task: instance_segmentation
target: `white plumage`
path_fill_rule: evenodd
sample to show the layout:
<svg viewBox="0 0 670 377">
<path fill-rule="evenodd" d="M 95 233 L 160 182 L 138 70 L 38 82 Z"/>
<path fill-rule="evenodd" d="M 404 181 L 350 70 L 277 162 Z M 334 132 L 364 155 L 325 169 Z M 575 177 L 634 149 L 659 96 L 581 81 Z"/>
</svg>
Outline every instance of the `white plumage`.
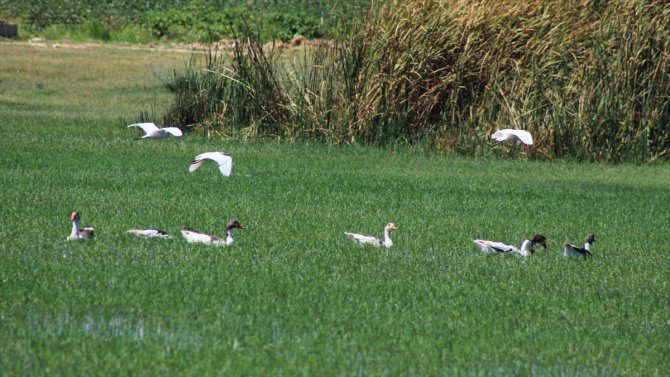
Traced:
<svg viewBox="0 0 670 377">
<path fill-rule="evenodd" d="M 150 228 L 148 229 L 129 229 L 127 232 L 137 237 L 144 238 L 156 238 L 171 239 L 172 237 L 166 232 L 160 229 L 154 228 Z"/>
<path fill-rule="evenodd" d="M 595 237 L 593 232 L 586 237 L 584 246 L 583 248 L 570 244 L 566 243 L 564 250 L 564 256 L 591 256 L 591 246 L 595 241 Z"/>
<path fill-rule="evenodd" d="M 192 162 L 189 168 L 189 172 L 193 172 L 199 168 L 205 161 L 210 160 L 215 162 L 218 164 L 220 172 L 225 176 L 230 176 L 232 171 L 233 162 L 233 158 L 229 155 L 223 152 L 206 152 L 196 156 Z"/>
<path fill-rule="evenodd" d="M 207 234 L 185 229 L 181 231 L 183 236 L 188 243 L 200 243 L 209 245 L 226 246 L 231 246 L 234 242 L 233 233 L 233 229 L 237 228 L 240 229 L 245 229 L 244 225 L 236 220 L 232 220 L 228 222 L 226 227 L 227 231 L 227 237 L 224 239 L 215 235 Z"/>
<path fill-rule="evenodd" d="M 142 129 L 146 134 L 139 139 L 160 139 L 165 138 L 170 136 L 179 137 L 183 135 L 182 131 L 176 127 L 170 127 L 160 128 L 153 123 L 149 122 L 143 123 L 132 124 L 127 127 L 138 127 Z"/>
<path fill-rule="evenodd" d="M 527 131 L 523 130 L 507 129 L 503 129 L 495 132 L 491 135 L 491 138 L 499 142 L 502 142 L 510 140 L 518 140 L 527 145 L 533 145 L 533 140 L 532 135 Z"/>
<path fill-rule="evenodd" d="M 345 235 L 358 242 L 363 245 L 367 244 L 379 247 L 379 246 L 383 246 L 389 249 L 393 244 L 393 243 L 390 237 L 391 232 L 398 228 L 392 223 L 388 223 L 384 228 L 384 239 L 383 241 L 376 237 L 372 236 L 348 232 L 344 232 Z"/>
<path fill-rule="evenodd" d="M 71 234 L 67 238 L 67 240 L 71 240 L 88 239 L 94 238 L 94 227 L 88 227 L 81 229 L 80 226 L 80 216 L 78 212 L 74 212 L 71 214 L 72 228 Z"/>
<path fill-rule="evenodd" d="M 519 250 L 513 245 L 501 242 L 485 240 L 476 239 L 472 240 L 481 252 L 489 254 L 499 254 L 512 253 Z"/>
<path fill-rule="evenodd" d="M 546 250 L 546 237 L 540 234 L 535 234 L 529 241 L 528 239 L 524 240 L 519 248 L 513 245 L 504 243 L 503 242 L 475 239 L 477 240 L 472 240 L 481 252 L 491 254 L 517 254 L 523 256 L 528 256 L 535 252 L 535 245 L 540 243 Z"/>
</svg>

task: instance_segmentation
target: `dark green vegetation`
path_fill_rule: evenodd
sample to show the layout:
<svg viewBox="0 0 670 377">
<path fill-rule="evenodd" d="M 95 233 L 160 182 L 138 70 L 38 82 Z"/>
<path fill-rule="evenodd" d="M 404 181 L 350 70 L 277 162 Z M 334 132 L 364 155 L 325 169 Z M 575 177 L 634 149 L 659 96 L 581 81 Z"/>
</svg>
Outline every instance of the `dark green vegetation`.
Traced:
<svg viewBox="0 0 670 377">
<path fill-rule="evenodd" d="M 19 19 L 24 28 L 24 32 L 50 36 L 54 39 L 65 36 L 76 39 L 85 39 L 89 38 L 108 41 L 135 42 L 146 42 L 158 39 L 166 39 L 172 41 L 187 41 L 214 42 L 224 38 L 236 38 L 236 31 L 242 22 L 241 15 L 257 27 L 263 40 L 280 39 L 286 41 L 299 34 L 312 38 L 321 37 L 325 32 L 336 33 L 341 31 L 342 21 L 351 19 L 352 15 L 368 7 L 369 1 L 357 0 L 338 1 L 312 0 L 298 1 L 276 0 L 243 1 L 237 0 L 171 0 L 149 1 L 114 0 L 110 1 L 90 0 L 66 0 L 26 1 L 0 0 L 0 16 Z"/>
<path fill-rule="evenodd" d="M 13 59 L 0 59 L 0 369 L 3 375 L 402 375 L 669 376 L 670 254 L 666 235 L 670 218 L 670 170 L 667 164 L 644 166 L 467 158 L 353 146 L 338 148 L 319 145 L 207 140 L 197 133 L 179 139 L 145 143 L 131 140 L 137 133 L 125 127 L 156 99 L 157 109 L 167 94 L 155 73 L 174 65 L 175 57 L 140 51 L 99 49 L 69 51 L 0 45 Z M 235 216 L 247 226 L 231 249 L 190 245 L 179 238 L 171 241 L 137 240 L 125 234 L 127 228 L 157 226 L 177 235 L 183 227 L 222 233 L 225 222 Z M 525 259 L 480 255 L 469 238 L 482 237 L 517 242 L 537 231 L 548 236 L 549 250 Z M 204 150 L 225 150 L 236 158 L 233 176 L 224 180 L 212 165 L 188 174 L 189 159 Z M 378 234 L 389 220 L 398 225 L 393 249 L 360 248 L 342 235 L 345 230 Z M 70 211 L 81 210 L 83 225 L 96 227 L 98 238 L 91 242 L 66 242 Z M 589 230 L 597 235 L 593 258 L 586 260 L 561 257 L 563 242 L 580 242 Z"/>
<path fill-rule="evenodd" d="M 665 2 L 485 1 L 451 2 L 447 1 L 393 1 L 372 10 L 342 43 L 305 51 L 304 56 L 292 58 L 289 68 L 284 55 L 264 51 L 252 30 L 247 31 L 249 44 L 236 49 L 234 55 L 211 60 L 205 71 L 197 64 L 178 76 L 174 86 L 179 97 L 169 118 L 187 124 L 203 124 L 227 133 L 239 132 L 291 139 L 318 139 L 336 143 L 353 142 L 382 145 L 400 142 L 469 155 L 488 154 L 489 135 L 497 128 L 526 128 L 535 135 L 536 144 L 530 153 L 532 158 L 638 162 L 669 158 L 670 138 L 670 8 Z"/>
<path fill-rule="evenodd" d="M 408 144 L 431 150 L 447 151 L 470 156 L 488 155 L 488 135 L 497 128 L 524 128 L 536 136 L 536 145 L 528 157 L 536 159 L 572 159 L 580 161 L 645 162 L 669 158 L 670 139 L 670 4 L 657 1 L 509 1 L 475 0 L 456 2 L 432 0 L 376 2 L 362 1 L 245 1 L 167 0 L 155 2 L 100 1 L 0 1 L 0 15 L 18 19 L 27 29 L 58 38 L 143 42 L 154 40 L 211 42 L 229 38 L 242 41 L 229 55 L 212 56 L 205 70 L 196 63 L 179 72 L 170 86 L 178 95 L 165 120 L 236 136 L 294 140 L 317 140 L 337 144 L 354 142 L 372 145 Z M 338 41 L 302 51 L 302 56 L 282 54 L 262 47 L 268 40 L 288 40 L 300 34 L 312 39 L 326 37 Z"/>
</svg>

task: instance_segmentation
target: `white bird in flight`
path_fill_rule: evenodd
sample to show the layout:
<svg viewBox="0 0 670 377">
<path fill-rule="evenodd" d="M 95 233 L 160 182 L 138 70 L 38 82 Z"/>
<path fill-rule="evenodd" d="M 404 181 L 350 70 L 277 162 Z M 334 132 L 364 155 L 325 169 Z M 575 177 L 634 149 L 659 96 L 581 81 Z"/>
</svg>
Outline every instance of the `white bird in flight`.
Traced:
<svg viewBox="0 0 670 377">
<path fill-rule="evenodd" d="M 157 127 L 154 123 L 149 122 L 143 123 L 132 124 L 127 127 L 138 127 L 142 129 L 145 133 L 145 135 L 137 139 L 160 139 L 169 137 L 171 135 L 175 137 L 181 137 L 183 134 L 179 128 L 175 127 L 169 127 L 161 128 Z"/>
<path fill-rule="evenodd" d="M 527 145 L 533 145 L 533 140 L 532 135 L 527 131 L 523 130 L 507 129 L 503 129 L 495 132 L 491 135 L 491 138 L 499 142 L 502 142 L 510 140 L 518 140 Z"/>
<path fill-rule="evenodd" d="M 233 158 L 229 155 L 223 152 L 206 152 L 196 156 L 192 162 L 189 168 L 189 172 L 193 172 L 199 168 L 205 161 L 210 160 L 215 162 L 219 165 L 219 169 L 221 173 L 225 176 L 230 176 L 232 170 L 233 162 Z"/>
<path fill-rule="evenodd" d="M 345 232 L 344 234 L 348 237 L 358 242 L 362 245 L 369 244 L 377 247 L 382 246 L 389 248 L 393 245 L 393 243 L 390 237 L 390 233 L 394 230 L 398 230 L 394 223 L 390 223 L 385 226 L 384 231 L 384 241 L 381 240 L 376 237 L 367 235 Z"/>
</svg>

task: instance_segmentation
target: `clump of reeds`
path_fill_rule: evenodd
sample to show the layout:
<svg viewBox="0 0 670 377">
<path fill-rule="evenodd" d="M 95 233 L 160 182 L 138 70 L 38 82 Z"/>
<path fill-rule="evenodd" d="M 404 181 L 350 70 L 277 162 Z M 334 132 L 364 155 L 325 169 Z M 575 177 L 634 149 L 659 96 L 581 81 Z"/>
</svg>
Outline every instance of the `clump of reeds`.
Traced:
<svg viewBox="0 0 670 377">
<path fill-rule="evenodd" d="M 176 80 L 182 83 L 174 113 L 188 114 L 187 123 L 208 124 L 223 132 L 253 129 L 253 135 L 286 138 L 314 138 L 334 142 L 360 142 L 379 145 L 393 142 L 422 143 L 432 148 L 468 154 L 489 153 L 488 135 L 496 128 L 521 128 L 530 130 L 537 137 L 530 158 L 567 158 L 613 161 L 645 161 L 667 156 L 670 145 L 670 7 L 659 1 L 573 1 L 558 2 L 538 0 L 523 2 L 486 0 L 436 1 L 432 0 L 391 1 L 372 8 L 343 41 L 305 50 L 301 59 L 267 54 L 248 28 L 230 61 L 209 59 L 205 70 L 199 71 L 192 66 Z"/>
</svg>

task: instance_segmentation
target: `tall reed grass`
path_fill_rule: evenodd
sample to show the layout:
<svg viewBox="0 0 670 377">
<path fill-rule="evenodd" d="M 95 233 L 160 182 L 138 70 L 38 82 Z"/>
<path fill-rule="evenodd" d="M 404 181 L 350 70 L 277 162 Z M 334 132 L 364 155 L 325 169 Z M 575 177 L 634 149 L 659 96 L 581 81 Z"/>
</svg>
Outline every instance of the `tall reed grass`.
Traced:
<svg viewBox="0 0 670 377">
<path fill-rule="evenodd" d="M 564 158 L 607 161 L 649 161 L 669 156 L 670 142 L 670 4 L 653 1 L 524 1 L 463 0 L 459 1 L 392 1 L 374 7 L 356 24 L 345 39 L 288 54 L 276 49 L 264 49 L 250 26 L 241 31 L 239 42 L 231 55 L 212 54 L 204 69 L 194 63 L 175 75 L 176 104 L 166 116 L 172 121 L 203 126 L 218 133 L 295 139 L 308 138 L 337 143 L 356 142 L 379 145 L 401 142 L 469 155 L 488 153 L 488 135 L 496 128 L 525 128 L 535 134 L 536 146 L 529 151 L 529 157 L 541 159 Z"/>
</svg>

